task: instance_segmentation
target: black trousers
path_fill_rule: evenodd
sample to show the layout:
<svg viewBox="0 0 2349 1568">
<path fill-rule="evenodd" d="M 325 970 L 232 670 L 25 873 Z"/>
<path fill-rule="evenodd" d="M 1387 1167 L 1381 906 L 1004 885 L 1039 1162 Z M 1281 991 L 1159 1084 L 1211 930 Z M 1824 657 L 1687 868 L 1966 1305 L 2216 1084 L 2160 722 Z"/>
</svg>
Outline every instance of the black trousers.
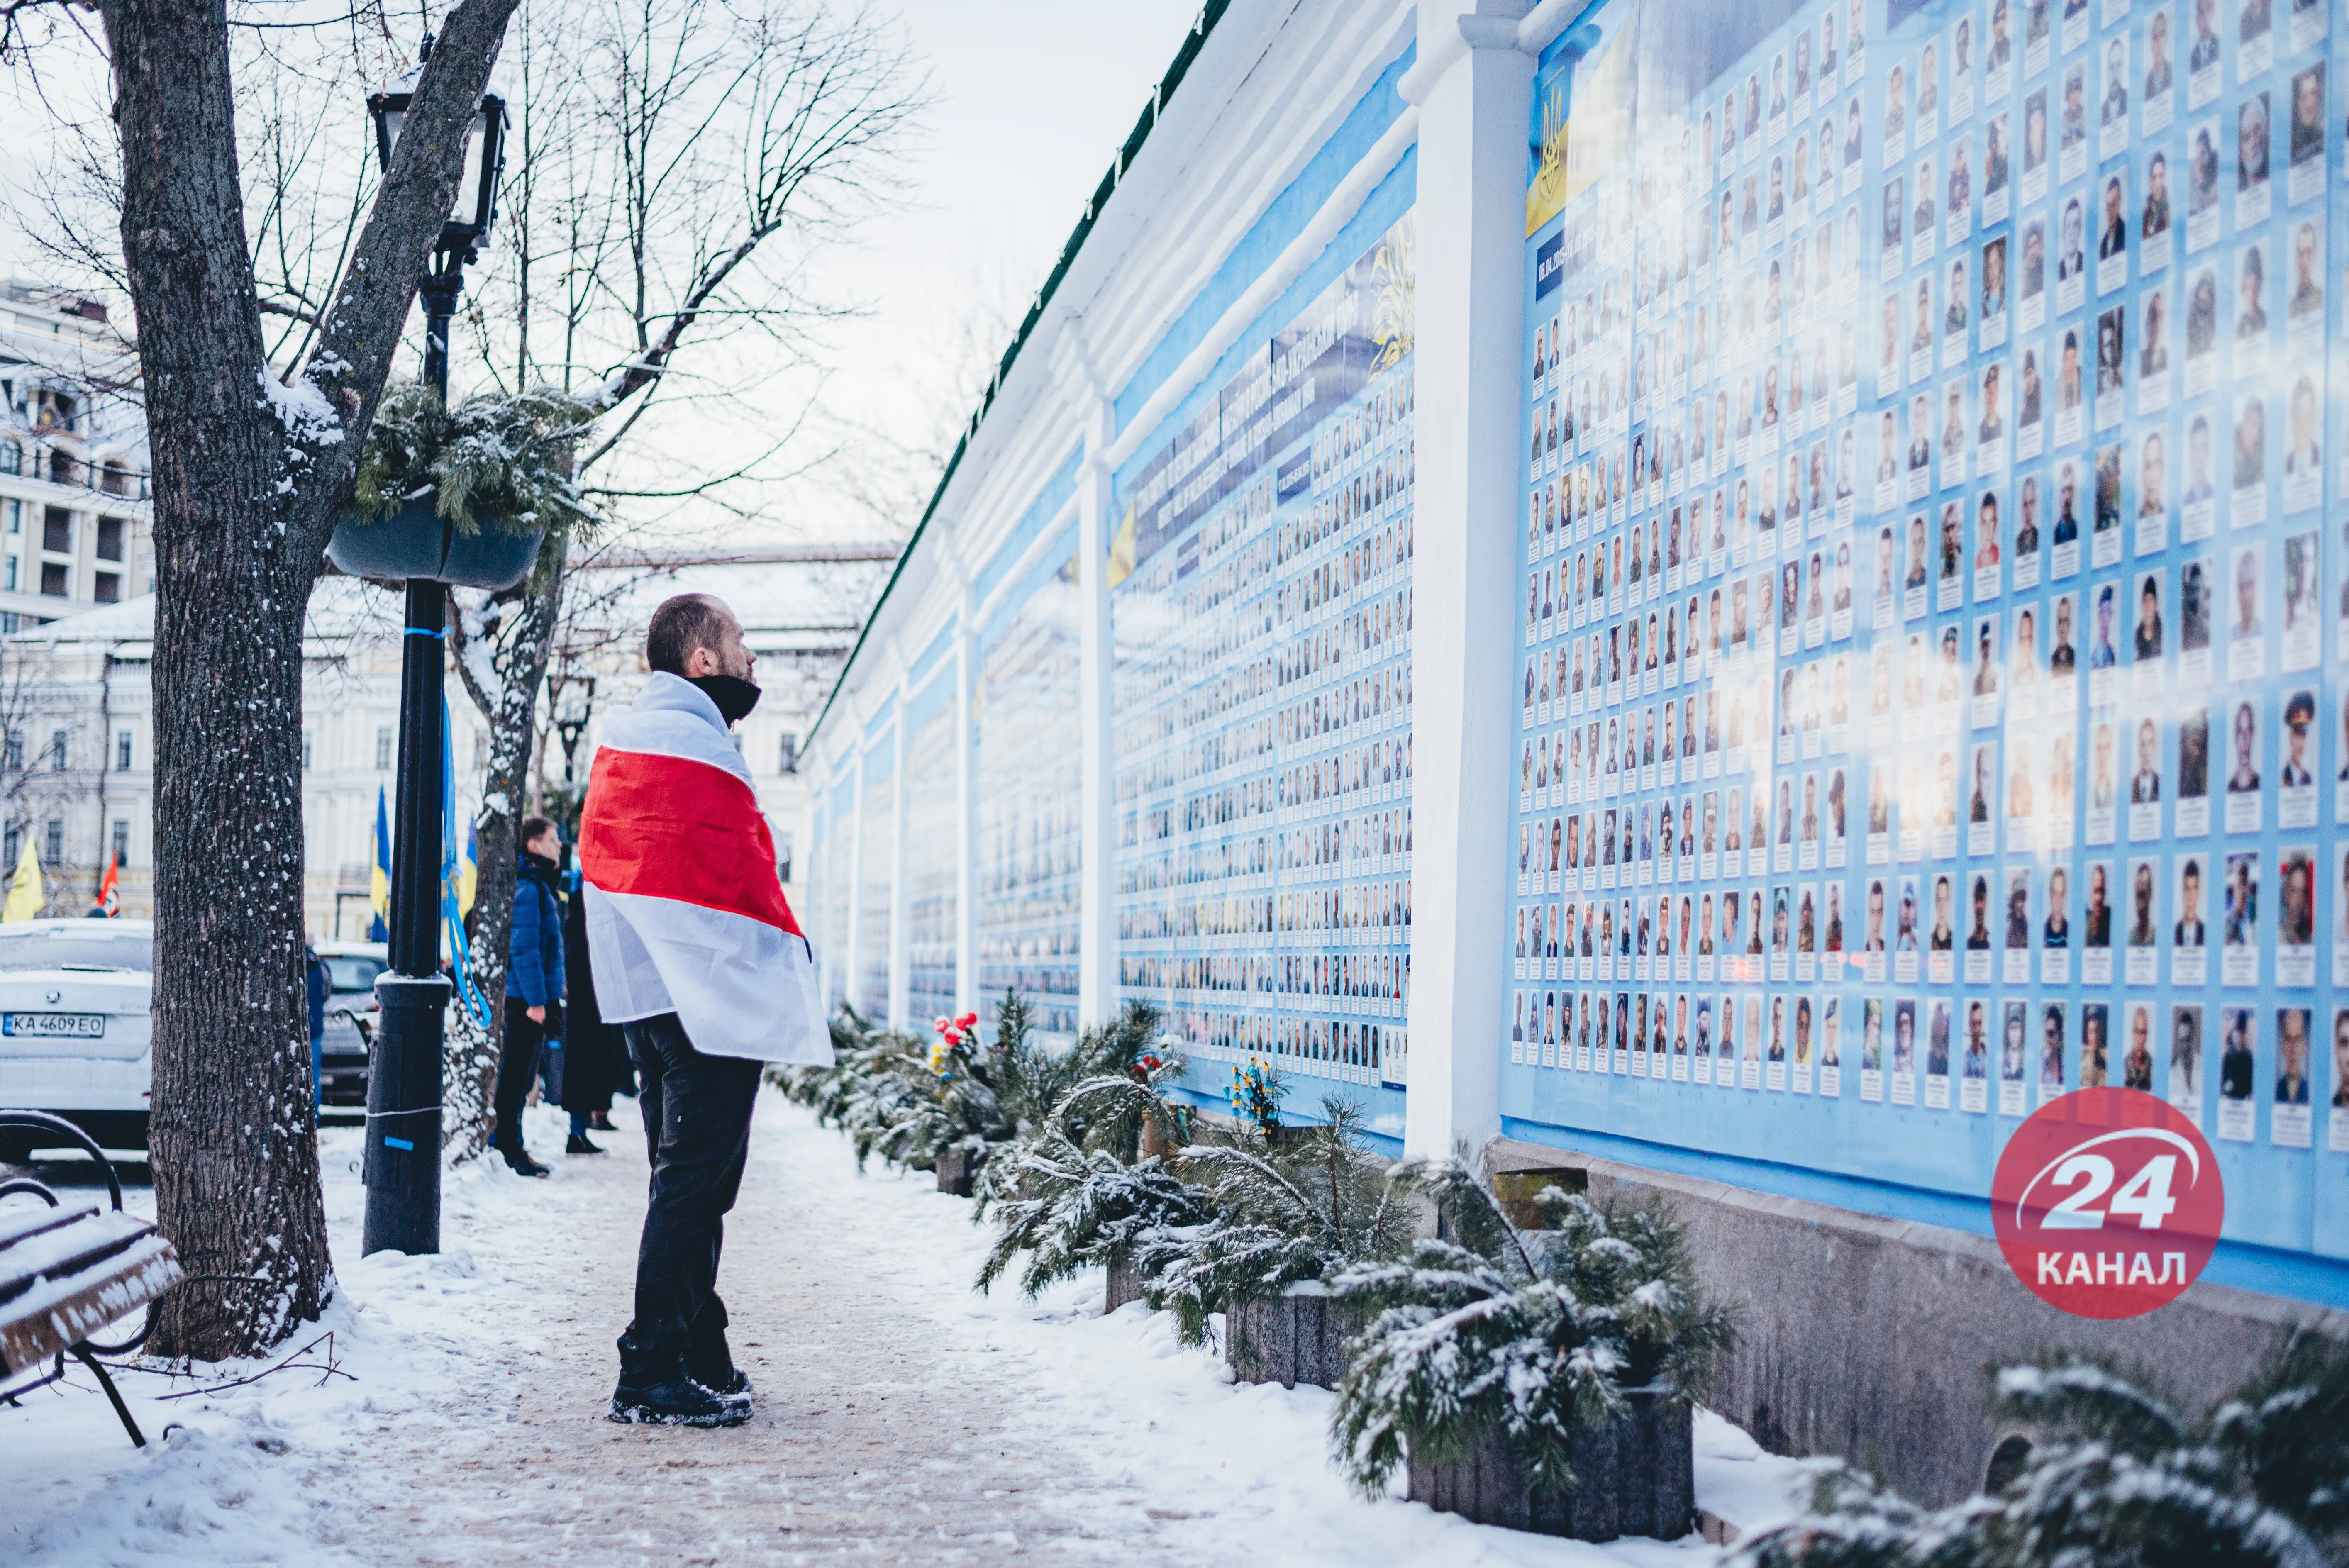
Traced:
<svg viewBox="0 0 2349 1568">
<path fill-rule="evenodd" d="M 523 1150 L 523 1109 L 537 1070 L 537 1063 L 544 1040 L 544 1026 L 529 1018 L 526 1003 L 509 997 L 505 1005 L 503 1038 L 494 1099 L 496 1126 L 495 1147 L 502 1151 L 517 1151 Z"/>
<path fill-rule="evenodd" d="M 735 1202 L 747 1158 L 749 1134 L 761 1063 L 694 1053 L 675 1014 L 668 1014 L 621 1026 L 642 1083 L 639 1097 L 652 1169 L 648 1202 L 637 1263 L 634 1319 L 619 1340 L 623 1387 L 647 1387 L 686 1375 L 715 1387 L 731 1380 L 733 1369 L 725 1335 L 728 1314 L 714 1287 L 722 1249 L 723 1216 Z M 672 1068 L 664 1058 L 663 1047 L 682 1063 Z"/>
</svg>

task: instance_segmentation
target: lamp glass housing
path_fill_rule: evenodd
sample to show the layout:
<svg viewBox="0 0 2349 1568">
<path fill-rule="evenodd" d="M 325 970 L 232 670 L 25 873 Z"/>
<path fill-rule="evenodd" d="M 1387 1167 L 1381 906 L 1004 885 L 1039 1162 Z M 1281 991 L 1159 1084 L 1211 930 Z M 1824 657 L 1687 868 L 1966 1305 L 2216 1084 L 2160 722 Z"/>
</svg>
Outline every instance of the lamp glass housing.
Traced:
<svg viewBox="0 0 2349 1568">
<path fill-rule="evenodd" d="M 494 218 L 497 178 L 502 169 L 505 108 L 502 96 L 487 92 L 468 129 L 463 171 L 443 231 L 442 243 L 474 243 L 486 235 Z M 367 103 L 375 129 L 379 167 L 388 171 L 414 94 L 403 82 L 371 96 Z"/>
</svg>

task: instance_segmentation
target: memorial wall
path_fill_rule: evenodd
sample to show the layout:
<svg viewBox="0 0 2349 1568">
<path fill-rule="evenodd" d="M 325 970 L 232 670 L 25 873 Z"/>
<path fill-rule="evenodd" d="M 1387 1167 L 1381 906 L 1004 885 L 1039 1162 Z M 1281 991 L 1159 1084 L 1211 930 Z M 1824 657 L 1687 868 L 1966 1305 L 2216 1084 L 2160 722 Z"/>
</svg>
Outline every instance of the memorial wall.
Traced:
<svg viewBox="0 0 2349 1568">
<path fill-rule="evenodd" d="M 1292 1120 L 1352 1099 L 1388 1153 L 1489 1140 L 1986 1236 L 1992 1167 L 2021 1119 L 2075 1088 L 2121 1085 L 2170 1100 L 2213 1140 L 2230 1202 L 2213 1281 L 2312 1302 L 2349 1302 L 2349 390 L 2329 376 L 2349 315 L 2349 119 L 2337 88 L 2349 26 L 2319 0 L 1601 0 L 1523 20 L 1516 71 L 1477 75 L 1433 24 L 1316 3 L 1226 11 L 1179 100 L 1088 212 L 1127 219 L 1070 262 L 957 469 L 874 618 L 891 650 L 859 652 L 818 731 L 813 934 L 830 995 L 914 1029 L 1019 989 L 1052 1034 L 1149 1002 L 1210 1107 L 1251 1058 L 1282 1073 Z M 1477 277 L 1522 291 L 1502 311 L 1430 310 L 1420 283 Z M 1489 178 L 1460 137 L 1491 100 L 1525 129 Z M 1440 820 L 1493 856 L 1475 875 L 1414 851 Z M 1414 719 L 1457 710 L 1466 743 L 1416 748 Z"/>
<path fill-rule="evenodd" d="M 1411 937 L 1413 513 L 1412 221 L 1407 212 L 1346 263 L 1295 318 L 1253 347 L 1236 374 L 1126 480 L 1109 573 L 1115 627 L 1113 799 L 1121 995 L 1161 1008 L 1211 1088 L 1252 1057 L 1296 1080 L 1301 1109 L 1337 1085 L 1366 1086 L 1340 1098 L 1403 1083 Z M 1400 1094 L 1380 1097 L 1392 1130 L 1400 1131 Z"/>
<path fill-rule="evenodd" d="M 2333 989 L 2349 978 L 2349 756 L 2334 661 L 2349 654 L 2349 592 L 2337 584 L 2349 460 L 2325 479 L 2325 440 L 2342 436 L 2327 371 L 2342 320 L 2334 191 L 2343 153 L 2326 6 L 2252 0 L 1837 0 L 1800 5 L 1606 0 L 1548 49 L 1537 70 L 1526 220 L 1521 683 L 1506 1116 L 1659 1144 L 1981 1197 L 2008 1128 L 2065 1090 L 2111 1083 L 2168 1098 L 2214 1136 L 2230 1192 L 2228 1235 L 2270 1247 L 2349 1257 L 2349 1011 Z"/>
</svg>

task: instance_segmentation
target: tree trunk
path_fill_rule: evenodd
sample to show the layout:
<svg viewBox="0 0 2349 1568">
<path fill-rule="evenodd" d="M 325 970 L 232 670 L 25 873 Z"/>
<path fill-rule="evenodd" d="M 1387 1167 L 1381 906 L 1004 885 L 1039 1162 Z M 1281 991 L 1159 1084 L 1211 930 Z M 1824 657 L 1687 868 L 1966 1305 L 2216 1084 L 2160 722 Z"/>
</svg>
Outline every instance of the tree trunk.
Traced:
<svg viewBox="0 0 2349 1568">
<path fill-rule="evenodd" d="M 158 1307 L 154 1352 L 220 1359 L 273 1343 L 319 1311 L 331 1289 L 308 1075 L 306 1004 L 302 969 L 301 616 L 316 564 L 295 556 L 262 493 L 281 473 L 285 432 L 250 377 L 264 362 L 252 278 L 234 263 L 245 255 L 234 147 L 224 17 L 196 5 L 109 8 L 125 143 L 125 235 L 150 397 L 159 577 L 155 649 L 156 941 L 151 1163 L 159 1216 L 191 1279 Z M 175 316 L 190 327 L 169 335 L 145 332 L 144 324 Z"/>
<path fill-rule="evenodd" d="M 461 603 L 452 603 L 453 643 L 461 680 L 491 727 L 482 803 L 473 821 L 477 857 L 474 901 L 467 921 L 468 975 L 487 1017 L 474 1018 L 469 1004 L 460 1006 L 449 1037 L 444 1071 L 444 1150 L 460 1161 L 488 1147 L 497 1068 L 503 1034 L 503 1002 L 519 849 L 517 836 L 535 748 L 537 698 L 545 676 L 564 590 L 568 536 L 558 531 L 542 547 L 543 584 L 535 576 L 519 601 L 505 607 L 493 639 L 484 639 Z"/>
<path fill-rule="evenodd" d="M 123 163 L 122 239 L 147 395 L 159 574 L 154 658 L 156 905 L 151 1161 L 159 1221 L 190 1276 L 157 1306 L 152 1353 L 214 1359 L 257 1354 L 318 1313 L 332 1290 L 310 1088 L 303 949 L 302 634 L 306 601 L 429 251 L 460 180 L 463 139 L 514 0 L 466 0 L 448 15 L 441 42 L 309 367 L 290 391 L 270 377 L 243 221 L 224 0 L 164 5 L 106 0 Z"/>
</svg>

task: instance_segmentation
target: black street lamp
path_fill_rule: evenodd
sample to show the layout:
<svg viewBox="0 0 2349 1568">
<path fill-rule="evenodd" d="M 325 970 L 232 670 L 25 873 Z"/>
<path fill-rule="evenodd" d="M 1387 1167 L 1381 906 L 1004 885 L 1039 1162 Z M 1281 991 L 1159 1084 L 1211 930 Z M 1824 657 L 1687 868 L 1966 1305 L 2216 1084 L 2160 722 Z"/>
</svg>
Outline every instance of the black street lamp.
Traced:
<svg viewBox="0 0 2349 1568">
<path fill-rule="evenodd" d="M 413 1254 L 439 1252 L 443 1030 L 451 982 L 440 973 L 444 633 L 444 585 L 435 578 L 409 578 L 407 583 L 398 793 L 390 887 L 389 968 L 377 982 L 381 1020 L 369 1080 L 364 1177 L 367 1191 L 362 1253 L 391 1249 Z M 448 337 L 466 261 L 474 260 L 493 220 L 505 119 L 503 98 L 486 93 L 469 129 L 465 175 L 419 290 L 427 313 L 426 377 L 445 402 L 448 393 Z M 380 160 L 388 170 L 418 78 L 430 56 L 432 38 L 426 36 L 415 68 L 367 100 Z"/>
</svg>

